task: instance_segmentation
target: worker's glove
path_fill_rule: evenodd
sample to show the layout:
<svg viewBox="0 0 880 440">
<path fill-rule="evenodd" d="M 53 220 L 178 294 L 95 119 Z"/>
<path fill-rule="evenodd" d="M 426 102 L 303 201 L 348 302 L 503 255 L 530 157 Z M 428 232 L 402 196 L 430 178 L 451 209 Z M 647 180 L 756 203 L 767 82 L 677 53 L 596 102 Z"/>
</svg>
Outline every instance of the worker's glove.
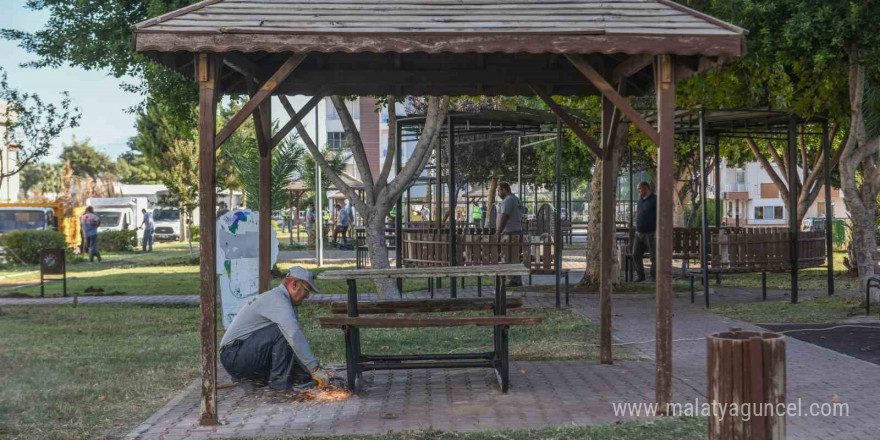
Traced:
<svg viewBox="0 0 880 440">
<path fill-rule="evenodd" d="M 312 370 L 311 369 L 311 373 L 312 379 L 316 381 L 318 389 L 322 389 L 330 385 L 330 380 L 332 376 L 329 371 L 319 366 Z"/>
</svg>

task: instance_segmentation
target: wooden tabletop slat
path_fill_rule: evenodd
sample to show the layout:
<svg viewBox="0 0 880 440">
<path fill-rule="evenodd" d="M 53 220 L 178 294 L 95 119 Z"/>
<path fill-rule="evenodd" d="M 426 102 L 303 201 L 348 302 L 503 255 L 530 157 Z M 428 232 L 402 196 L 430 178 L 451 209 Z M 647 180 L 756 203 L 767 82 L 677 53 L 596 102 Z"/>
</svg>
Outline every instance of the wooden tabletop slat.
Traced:
<svg viewBox="0 0 880 440">
<path fill-rule="evenodd" d="M 488 297 L 484 298 L 466 298 L 444 299 L 410 300 L 378 301 L 364 301 L 358 302 L 358 313 L 363 315 L 372 314 L 415 313 L 424 313 L 481 310 L 490 310 L 494 309 L 495 298 Z M 346 314 L 348 310 L 348 302 L 332 302 L 331 307 L 331 314 Z M 522 300 L 518 298 L 507 298 L 507 309 L 522 308 Z"/>
<path fill-rule="evenodd" d="M 512 325 L 539 325 L 543 319 L 539 316 L 480 316 L 478 317 L 347 317 L 319 317 L 318 321 L 322 328 L 340 328 L 346 326 L 361 328 L 412 328 L 435 327 L 479 326 Z"/>
<path fill-rule="evenodd" d="M 360 279 L 435 278 L 485 276 L 506 276 L 529 275 L 529 270 L 522 264 L 499 264 L 501 265 L 469 266 L 447 266 L 412 268 L 370 269 L 335 270 L 326 271 L 318 274 L 317 279 Z"/>
</svg>

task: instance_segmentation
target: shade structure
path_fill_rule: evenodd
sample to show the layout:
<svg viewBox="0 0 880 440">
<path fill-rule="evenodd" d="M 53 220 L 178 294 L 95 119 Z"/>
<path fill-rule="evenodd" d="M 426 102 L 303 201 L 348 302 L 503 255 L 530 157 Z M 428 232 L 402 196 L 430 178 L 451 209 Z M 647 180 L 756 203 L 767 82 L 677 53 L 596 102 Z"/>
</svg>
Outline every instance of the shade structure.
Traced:
<svg viewBox="0 0 880 440">
<path fill-rule="evenodd" d="M 215 151 L 247 117 L 254 117 L 261 159 L 261 186 L 268 189 L 270 149 L 295 127 L 324 95 L 538 95 L 564 124 L 601 159 L 603 169 L 613 169 L 614 134 L 620 125 L 632 122 L 658 145 L 657 321 L 657 402 L 661 405 L 672 401 L 671 321 L 672 317 L 671 246 L 675 82 L 744 53 L 744 30 L 667 0 L 477 0 L 466 2 L 451 0 L 322 0 L 207 0 L 135 25 L 135 49 L 149 58 L 200 83 L 201 341 L 200 362 L 202 373 L 201 424 L 218 424 L 216 401 L 215 170 Z M 613 208 L 603 209 L 602 278 L 600 289 L 600 355 L 602 362 L 611 362 L 611 275 Z M 599 138 L 583 129 L 576 115 L 553 102 L 552 95 L 602 95 L 603 121 Z M 219 133 L 216 129 L 216 106 L 220 94 L 248 94 L 250 99 Z M 656 127 L 645 120 L 624 98 L 656 92 L 658 115 Z M 278 95 L 291 120 L 272 136 L 270 97 Z M 301 110 L 294 110 L 285 96 L 295 94 L 314 96 Z M 614 180 L 603 172 L 604 198 L 614 200 Z M 268 244 L 269 216 L 261 216 L 261 244 Z M 269 269 L 261 258 L 261 284 Z"/>
</svg>

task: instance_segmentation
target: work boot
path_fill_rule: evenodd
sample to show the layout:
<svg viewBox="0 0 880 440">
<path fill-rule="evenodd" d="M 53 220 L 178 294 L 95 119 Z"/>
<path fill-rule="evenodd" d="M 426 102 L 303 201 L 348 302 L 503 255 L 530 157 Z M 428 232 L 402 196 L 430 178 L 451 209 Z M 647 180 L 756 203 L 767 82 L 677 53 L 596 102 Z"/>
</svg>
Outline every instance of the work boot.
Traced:
<svg viewBox="0 0 880 440">
<path fill-rule="evenodd" d="M 295 392 L 301 392 L 317 388 L 317 382 L 313 380 L 309 380 L 308 382 L 297 384 L 291 385 L 290 391 Z"/>
</svg>

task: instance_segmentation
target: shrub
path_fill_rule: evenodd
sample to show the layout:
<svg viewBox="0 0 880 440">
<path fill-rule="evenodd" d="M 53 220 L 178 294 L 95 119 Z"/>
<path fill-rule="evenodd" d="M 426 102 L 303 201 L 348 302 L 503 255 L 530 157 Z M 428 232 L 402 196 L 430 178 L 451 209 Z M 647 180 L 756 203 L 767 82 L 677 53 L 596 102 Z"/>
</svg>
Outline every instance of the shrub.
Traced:
<svg viewBox="0 0 880 440">
<path fill-rule="evenodd" d="M 137 235 L 135 230 L 122 230 L 120 231 L 106 231 L 98 233 L 98 245 L 99 251 L 120 252 L 130 252 L 138 245 L 137 240 Z"/>
<path fill-rule="evenodd" d="M 39 254 L 41 250 L 56 248 L 67 249 L 64 235 L 56 231 L 46 230 L 16 230 L 5 234 L 2 238 L 2 243 L 6 250 L 8 261 L 13 264 L 39 264 Z M 67 255 L 71 256 L 71 250 L 68 249 Z"/>
<path fill-rule="evenodd" d="M 200 227 L 197 225 L 188 225 L 188 229 L 189 235 L 188 237 L 191 237 L 193 242 L 199 242 L 200 232 Z"/>
</svg>

